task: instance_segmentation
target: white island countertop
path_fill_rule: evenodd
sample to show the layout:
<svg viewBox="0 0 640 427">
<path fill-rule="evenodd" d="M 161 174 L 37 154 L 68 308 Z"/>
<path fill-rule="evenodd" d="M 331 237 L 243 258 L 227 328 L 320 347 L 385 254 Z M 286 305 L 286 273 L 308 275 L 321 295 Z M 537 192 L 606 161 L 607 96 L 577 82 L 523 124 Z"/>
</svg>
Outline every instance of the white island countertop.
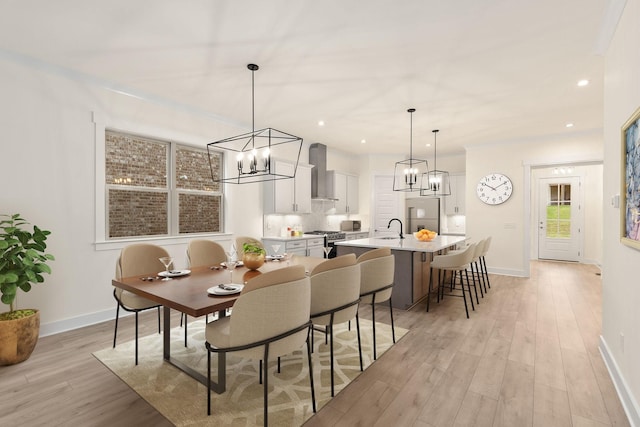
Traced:
<svg viewBox="0 0 640 427">
<path fill-rule="evenodd" d="M 409 235 L 402 239 L 397 237 L 391 239 L 387 236 L 380 238 L 372 238 L 352 240 L 336 242 L 335 245 L 340 246 L 355 247 L 376 248 L 387 247 L 393 250 L 434 253 L 446 248 L 453 246 L 466 240 L 466 236 L 454 236 L 452 235 L 438 236 L 431 242 L 424 242 L 418 241 L 413 235 Z"/>
</svg>

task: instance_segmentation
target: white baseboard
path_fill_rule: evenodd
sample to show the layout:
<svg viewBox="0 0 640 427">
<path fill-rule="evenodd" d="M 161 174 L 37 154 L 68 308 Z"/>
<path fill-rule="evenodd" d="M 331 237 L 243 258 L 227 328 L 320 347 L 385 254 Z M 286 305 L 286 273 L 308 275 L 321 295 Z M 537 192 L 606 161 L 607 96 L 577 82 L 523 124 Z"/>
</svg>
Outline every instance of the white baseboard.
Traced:
<svg viewBox="0 0 640 427">
<path fill-rule="evenodd" d="M 48 323 L 40 325 L 40 337 L 52 335 L 92 325 L 106 321 L 113 320 L 115 317 L 115 304 L 114 307 L 110 309 L 84 315 L 68 319 Z M 132 314 L 121 311 L 121 317 Z"/>
<path fill-rule="evenodd" d="M 629 422 L 632 427 L 640 427 L 640 409 L 637 402 L 634 398 L 632 393 L 623 377 L 613 356 L 609 350 L 608 346 L 603 336 L 600 336 L 600 342 L 599 349 L 610 375 L 628 419 Z"/>
<path fill-rule="evenodd" d="M 492 274 L 509 276 L 522 277 L 528 277 L 527 273 L 526 272 L 522 270 L 508 269 L 492 268 L 488 268 L 488 273 Z"/>
</svg>

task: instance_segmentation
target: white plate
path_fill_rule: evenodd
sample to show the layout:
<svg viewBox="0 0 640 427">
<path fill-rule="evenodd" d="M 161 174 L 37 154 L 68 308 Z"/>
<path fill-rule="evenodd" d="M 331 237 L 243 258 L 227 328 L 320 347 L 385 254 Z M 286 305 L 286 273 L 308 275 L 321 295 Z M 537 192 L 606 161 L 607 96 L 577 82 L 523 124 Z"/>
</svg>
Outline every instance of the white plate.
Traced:
<svg viewBox="0 0 640 427">
<path fill-rule="evenodd" d="M 244 265 L 242 261 L 239 261 L 236 266 L 237 267 L 242 267 Z M 225 262 L 221 262 L 220 265 L 224 267 L 226 267 L 226 263 Z"/>
<path fill-rule="evenodd" d="M 158 272 L 158 276 L 165 277 L 177 277 L 187 275 L 191 273 L 191 271 L 187 269 L 188 270 L 169 270 L 169 272 L 165 271 Z"/>
<path fill-rule="evenodd" d="M 274 255 L 272 256 L 266 256 L 265 259 L 268 260 L 281 260 L 285 257 L 282 255 Z"/>
<path fill-rule="evenodd" d="M 208 289 L 207 292 L 214 295 L 230 295 L 235 294 L 241 292 L 244 287 L 244 284 L 224 284 L 225 290 L 219 286 L 215 286 Z M 232 289 L 225 289 L 227 288 L 234 288 Z"/>
</svg>

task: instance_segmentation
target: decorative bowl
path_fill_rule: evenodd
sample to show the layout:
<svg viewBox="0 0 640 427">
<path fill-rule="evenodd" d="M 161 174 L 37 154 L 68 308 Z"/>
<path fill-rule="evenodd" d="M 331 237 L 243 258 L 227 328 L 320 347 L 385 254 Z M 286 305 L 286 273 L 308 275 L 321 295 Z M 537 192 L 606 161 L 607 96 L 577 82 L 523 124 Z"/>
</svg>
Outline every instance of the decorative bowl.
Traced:
<svg viewBox="0 0 640 427">
<path fill-rule="evenodd" d="M 419 241 L 424 242 L 429 242 L 433 240 L 437 237 L 437 233 L 435 231 L 431 231 L 427 230 L 426 232 L 421 232 L 421 231 L 413 233 L 414 237 Z"/>
<path fill-rule="evenodd" d="M 263 254 L 249 253 L 245 252 L 242 259 L 244 266 L 250 270 L 256 270 L 264 264 L 265 260 L 265 255 Z"/>
</svg>

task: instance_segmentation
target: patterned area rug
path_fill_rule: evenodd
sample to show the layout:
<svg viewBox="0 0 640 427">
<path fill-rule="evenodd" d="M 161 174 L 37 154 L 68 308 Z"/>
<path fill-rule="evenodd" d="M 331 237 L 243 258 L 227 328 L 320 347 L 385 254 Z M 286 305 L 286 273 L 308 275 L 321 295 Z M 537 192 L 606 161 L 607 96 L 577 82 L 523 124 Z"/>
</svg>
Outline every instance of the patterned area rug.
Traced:
<svg viewBox="0 0 640 427">
<path fill-rule="evenodd" d="M 162 335 L 155 334 L 139 339 L 139 366 L 134 366 L 134 341 L 120 344 L 114 349 L 110 348 L 96 352 L 93 355 L 112 371 L 176 426 L 232 425 L 237 426 L 263 425 L 263 387 L 259 382 L 259 362 L 235 357 L 229 353 L 227 357 L 227 391 L 220 395 L 212 392 L 212 416 L 206 414 L 206 387 L 162 359 Z M 277 364 L 274 359 L 269 365 L 269 424 L 276 426 L 300 426 L 313 415 L 308 374 L 306 347 L 281 359 L 281 372 L 277 374 Z M 335 377 L 336 394 L 360 374 L 356 330 L 352 322 L 352 331 L 348 330 L 347 323 L 334 328 Z M 189 324 L 188 348 L 184 348 L 184 333 L 182 328 L 172 328 L 172 356 L 206 375 L 205 320 L 197 320 Z M 317 407 L 319 409 L 331 399 L 329 345 L 325 345 L 325 335 L 316 330 L 312 357 Z M 360 319 L 364 369 L 373 363 L 372 342 L 372 322 L 365 319 Z M 376 323 L 377 351 L 378 358 L 393 344 L 390 325 Z M 395 326 L 396 342 L 409 331 Z M 212 377 L 216 378 L 217 355 L 212 355 Z"/>
</svg>

